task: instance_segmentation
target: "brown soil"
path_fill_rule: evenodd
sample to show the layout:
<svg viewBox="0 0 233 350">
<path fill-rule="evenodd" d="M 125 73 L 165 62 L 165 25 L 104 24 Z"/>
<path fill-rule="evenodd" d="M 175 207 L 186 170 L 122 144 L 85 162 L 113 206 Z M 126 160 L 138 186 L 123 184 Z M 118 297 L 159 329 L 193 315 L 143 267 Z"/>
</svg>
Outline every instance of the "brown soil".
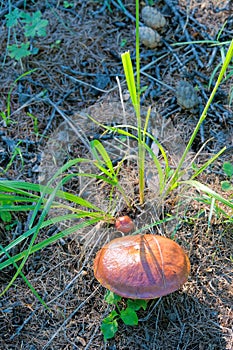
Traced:
<svg viewBox="0 0 233 350">
<path fill-rule="evenodd" d="M 128 209 L 121 197 L 115 200 L 111 213 L 116 216 L 130 214 L 138 230 L 169 215 L 174 215 L 174 220 L 148 229 L 149 232 L 172 237 L 183 246 L 191 260 L 191 272 L 188 282 L 178 291 L 161 299 L 154 309 L 155 301 L 150 301 L 148 310 L 139 312 L 139 327 L 132 327 L 119 323 L 119 330 L 114 338 L 104 343 L 100 328 L 101 321 L 113 309 L 104 302 L 105 291 L 93 277 L 93 260 L 98 249 L 106 242 L 119 235 L 112 226 L 101 223 L 60 240 L 56 243 L 29 257 L 23 272 L 50 308 L 49 312 L 40 304 L 22 280 L 18 277 L 14 284 L 0 299 L 0 349 L 48 350 L 73 349 L 123 349 L 214 350 L 233 349 L 232 270 L 232 223 L 218 212 L 214 212 L 210 222 L 210 204 L 206 201 L 200 201 L 201 195 L 194 189 L 174 191 L 169 197 L 162 200 L 157 194 L 158 180 L 150 159 L 146 160 L 146 179 L 145 204 L 140 207 L 138 198 L 137 151 L 131 139 L 123 150 L 116 138 L 102 141 L 114 161 L 123 156 L 129 160 L 122 166 L 120 177 L 126 193 L 133 203 L 132 209 Z M 8 5 L 1 4 L 1 65 L 0 111 L 7 112 L 7 93 L 14 84 L 10 100 L 11 122 L 7 127 L 4 121 L 0 121 L 0 142 L 1 180 L 7 179 L 46 183 L 52 173 L 68 160 L 77 157 L 91 157 L 89 141 L 103 133 L 103 129 L 90 120 L 88 114 L 105 125 L 122 124 L 136 125 L 135 117 L 127 94 L 120 54 L 128 50 L 135 62 L 134 23 L 129 16 L 135 13 L 134 1 L 124 1 L 127 12 L 123 11 L 117 1 L 72 1 L 73 7 L 66 9 L 60 1 L 28 1 L 26 11 L 33 12 L 39 9 L 49 22 L 46 37 L 35 40 L 35 46 L 39 48 L 38 54 L 24 58 L 21 63 L 10 59 L 6 54 L 8 32 L 4 15 Z M 216 40 L 218 33 L 222 29 L 219 41 L 231 41 L 233 19 L 229 1 L 204 1 L 194 0 L 166 1 L 155 1 L 167 20 L 167 27 L 160 34 L 163 39 L 160 46 L 152 50 L 141 46 L 141 86 L 149 87 L 142 96 L 143 101 L 142 116 L 144 121 L 148 105 L 152 107 L 150 131 L 158 138 L 166 151 L 172 168 L 176 167 L 210 93 L 208 86 L 210 76 L 221 59 L 220 48 L 214 49 L 208 44 L 196 44 L 192 46 L 171 46 L 175 43 L 188 41 L 185 33 L 189 34 L 190 40 Z M 224 161 L 233 162 L 233 121 L 229 97 L 232 82 L 232 77 L 221 85 L 201 131 L 197 137 L 188 156 L 188 160 L 197 155 L 196 165 L 201 165 L 226 145 L 227 151 L 200 176 L 199 180 L 227 198 L 232 198 L 232 193 L 221 192 L 221 181 L 225 179 L 222 167 Z M 89 180 L 74 180 L 67 184 L 66 190 L 81 195 L 108 211 L 109 186 Z M 189 110 L 177 104 L 176 87 L 180 80 L 186 80 L 196 89 L 198 96 L 198 110 Z M 0 242 L 4 247 L 27 229 L 29 218 L 24 214 L 14 214 L 14 226 L 6 232 L 4 223 L 0 221 Z M 49 237 L 72 223 L 64 222 L 40 233 L 40 239 Z M 0 279 L 3 290 L 15 272 L 11 267 L 1 271 Z M 116 80 L 117 75 L 121 82 L 124 98 L 125 115 L 123 112 Z M 37 70 L 13 83 L 21 74 L 34 68 Z M 22 33 L 19 29 L 15 34 L 18 40 L 23 41 Z M 18 154 L 9 165 L 17 146 L 22 157 Z M 222 206 L 231 217 L 233 212 Z M 38 121 L 38 131 L 32 116 Z M 81 171 L 93 171 L 90 166 Z M 149 2 L 142 1 L 141 7 Z M 50 217 L 58 214 L 52 211 Z M 181 20 L 185 27 L 181 28 Z"/>
</svg>

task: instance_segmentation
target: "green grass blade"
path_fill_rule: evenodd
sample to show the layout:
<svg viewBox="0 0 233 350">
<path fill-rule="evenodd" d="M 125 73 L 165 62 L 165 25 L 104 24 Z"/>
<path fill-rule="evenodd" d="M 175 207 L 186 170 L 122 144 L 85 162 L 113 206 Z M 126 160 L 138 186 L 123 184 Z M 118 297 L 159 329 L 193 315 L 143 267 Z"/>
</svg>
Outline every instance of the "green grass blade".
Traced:
<svg viewBox="0 0 233 350">
<path fill-rule="evenodd" d="M 228 50 L 227 54 L 221 69 L 216 83 L 207 102 L 198 122 L 186 147 L 180 160 L 176 170 L 173 175 L 170 184 L 171 182 L 171 187 L 177 180 L 178 179 L 180 170 L 185 160 L 187 155 L 200 128 L 207 115 L 208 110 L 212 102 L 218 88 L 223 78 L 227 68 L 233 56 L 233 38 L 232 40 Z"/>
<path fill-rule="evenodd" d="M 100 218 L 94 218 L 96 219 L 91 219 L 73 226 L 63 231 L 62 231 L 55 235 L 41 242 L 36 244 L 30 249 L 29 254 L 28 253 L 28 249 L 27 249 L 20 253 L 1 263 L 0 264 L 0 270 L 4 269 L 5 268 L 13 263 L 13 261 L 16 262 L 48 246 L 62 238 L 63 238 L 85 227 L 87 227 L 96 223 L 100 221 Z M 35 229 L 36 231 L 36 226 Z"/>
<path fill-rule="evenodd" d="M 50 310 L 46 303 L 44 301 L 40 296 L 38 293 L 28 280 L 24 274 L 20 270 L 19 274 L 22 278 L 26 284 L 32 292 L 34 295 L 44 307 L 48 310 Z M 0 248 L 3 254 L 4 253 L 12 262 L 13 266 L 18 270 L 18 266 L 11 258 L 9 254 L 0 243 Z M 7 290 L 6 288 L 4 291 L 0 293 L 0 298 Z"/>
<path fill-rule="evenodd" d="M 28 190 L 29 191 L 34 191 L 34 187 L 36 186 L 36 192 L 40 192 L 39 185 L 37 185 L 29 183 L 17 181 L 12 181 L 6 180 L 4 181 L 0 181 L 0 192 L 7 193 L 13 193 L 24 196 L 31 197 L 36 200 L 40 198 L 40 196 L 34 194 L 23 190 L 24 189 Z"/>
<path fill-rule="evenodd" d="M 202 173 L 207 167 L 211 164 L 226 150 L 226 146 L 215 155 L 210 159 L 202 166 L 196 171 L 195 172 L 192 176 L 191 179 L 192 180 Z"/>
<path fill-rule="evenodd" d="M 27 211 L 31 211 L 35 209 L 35 205 L 16 205 L 18 206 L 10 205 L 5 205 L 1 207 L 0 208 L 0 212 L 6 212 L 10 211 L 14 212 Z"/>
<path fill-rule="evenodd" d="M 12 85 L 8 93 L 7 98 L 7 117 L 10 118 L 11 112 L 10 99 L 11 101 L 11 95 L 16 83 L 22 78 L 23 78 L 28 75 L 29 75 L 37 70 L 39 68 L 35 68 L 33 69 L 28 71 L 23 73 L 24 74 L 22 74 L 16 79 L 15 80 Z"/>
<path fill-rule="evenodd" d="M 100 154 L 106 166 L 110 171 L 113 176 L 115 176 L 115 172 L 113 167 L 112 162 L 106 150 L 101 143 L 97 140 L 94 140 L 90 142 L 91 149 L 96 159 L 99 163 L 100 164 L 102 164 L 101 160 L 99 157 L 98 153 Z"/>
<path fill-rule="evenodd" d="M 7 291 L 13 284 L 16 279 L 20 274 L 30 254 L 34 243 L 36 239 L 40 229 L 41 225 L 44 220 L 44 219 L 48 212 L 53 200 L 55 195 L 55 190 L 54 193 L 50 195 L 50 197 L 45 206 L 40 217 L 37 226 L 36 224 L 36 229 L 31 239 L 28 249 L 26 250 L 26 254 L 25 254 L 21 263 L 20 266 L 19 265 L 15 274 L 11 280 L 8 284 L 4 291 L 5 294 Z M 37 214 L 40 208 L 40 200 L 36 205 L 36 206 L 33 213 L 33 215 L 36 211 L 36 215 Z M 32 219 L 29 224 L 29 228 L 31 228 L 32 223 Z"/>
<path fill-rule="evenodd" d="M 227 206 L 232 209 L 233 209 L 233 202 L 230 201 L 226 199 L 216 192 L 207 186 L 195 180 L 189 180 L 185 181 L 182 181 L 178 183 L 181 184 L 186 184 L 196 188 L 198 190 L 205 193 L 216 200 Z"/>
<path fill-rule="evenodd" d="M 9 181 L 6 185 L 1 187 L 1 182 L 0 185 L 0 191 L 21 194 L 29 197 L 28 202 L 33 201 L 37 202 L 41 200 L 41 196 L 35 195 L 29 192 L 23 191 L 21 190 L 24 189 L 31 191 L 39 192 L 42 191 L 45 195 L 53 193 L 54 188 L 37 184 L 28 183 L 26 182 Z M 65 199 L 85 207 L 96 210 L 101 210 L 97 207 L 90 202 L 81 198 L 81 197 L 75 195 L 58 189 L 55 196 L 61 199 Z M 95 177 L 99 178 L 98 176 L 93 174 L 93 176 L 89 174 L 77 173 L 76 175 L 75 173 L 67 176 L 61 180 L 61 185 L 64 185 L 68 181 L 72 179 L 72 177 L 81 176 L 88 176 Z M 7 199 L 7 194 L 3 194 Z M 27 197 L 23 197 L 27 202 Z M 13 197 L 8 197 L 14 199 L 14 195 Z M 1 193 L 0 195 L 0 201 L 1 199 Z M 19 197 L 19 201 L 22 199 Z M 29 198 L 32 197 L 32 199 Z"/>
<path fill-rule="evenodd" d="M 118 183 L 117 179 L 110 179 L 102 175 L 93 174 L 89 173 L 74 173 L 75 176 L 83 177 L 87 177 L 95 179 L 100 180 L 109 184 L 113 186 L 116 186 L 117 182 Z M 65 197 L 58 196 L 61 198 L 62 198 L 70 199 L 69 193 L 65 192 Z M 90 202 L 89 202 L 90 204 L 89 205 L 93 207 L 93 209 L 97 210 L 97 209 L 101 211 L 101 209 L 95 206 Z M 58 194 L 60 194 L 60 191 L 58 191 Z M 97 168 L 100 170 L 101 170 L 101 168 Z M 77 197 L 76 195 L 75 197 Z"/>
<path fill-rule="evenodd" d="M 44 221 L 41 226 L 41 229 L 49 226 L 54 225 L 60 222 L 64 222 L 65 220 L 69 220 L 81 218 L 84 217 L 80 214 L 68 214 L 64 215 L 58 216 L 48 220 Z M 34 228 L 28 230 L 24 233 L 18 237 L 13 241 L 12 241 L 5 247 L 3 248 L 7 251 L 9 251 L 13 248 L 19 244 L 34 233 L 36 229 L 36 227 L 32 227 Z M 0 254 L 1 256 L 1 252 Z"/>
<path fill-rule="evenodd" d="M 137 109 L 138 102 L 136 88 L 135 80 L 134 76 L 133 67 L 129 51 L 124 53 L 121 56 L 125 75 L 127 84 L 131 99 L 133 105 L 135 110 Z"/>
<path fill-rule="evenodd" d="M 35 200 L 35 198 L 31 198 L 31 196 L 29 197 L 23 197 L 15 195 L 13 195 L 6 193 L 1 193 L 0 191 L 0 201 L 5 202 L 3 201 L 8 202 L 34 202 Z M 39 199 L 39 196 L 38 197 Z"/>
</svg>

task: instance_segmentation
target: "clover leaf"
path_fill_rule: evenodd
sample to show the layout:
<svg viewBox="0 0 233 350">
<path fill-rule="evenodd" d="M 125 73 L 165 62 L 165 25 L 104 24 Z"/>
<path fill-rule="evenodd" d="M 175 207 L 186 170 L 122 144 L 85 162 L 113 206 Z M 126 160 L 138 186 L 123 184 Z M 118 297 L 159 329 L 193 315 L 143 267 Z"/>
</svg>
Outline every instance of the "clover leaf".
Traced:
<svg viewBox="0 0 233 350">
<path fill-rule="evenodd" d="M 22 58 L 30 55 L 31 54 L 31 50 L 30 52 L 29 47 L 30 43 L 28 41 L 27 43 L 23 43 L 19 45 L 15 44 L 11 45 L 8 46 L 9 55 L 10 57 L 15 59 L 18 60 L 22 59 Z"/>
<path fill-rule="evenodd" d="M 121 319 L 125 325 L 132 326 L 138 325 L 138 317 L 136 311 L 141 309 L 146 310 L 147 306 L 147 300 L 141 300 L 137 299 L 135 300 L 127 299 L 125 305 L 125 300 L 120 296 L 110 291 L 106 291 L 105 300 L 109 304 L 115 306 L 115 310 L 111 311 L 108 316 L 103 319 L 101 326 L 101 331 L 104 336 L 104 340 L 106 340 L 114 337 L 118 329 L 118 320 Z"/>
<path fill-rule="evenodd" d="M 27 13 L 23 13 L 21 17 L 22 17 L 22 22 L 26 23 L 25 24 L 24 31 L 25 36 L 34 38 L 36 35 L 39 36 L 46 36 L 46 27 L 48 24 L 48 20 L 42 19 L 41 17 L 42 15 L 40 11 L 37 11 L 31 14 Z"/>
<path fill-rule="evenodd" d="M 118 329 L 118 323 L 116 319 L 115 319 L 118 315 L 118 314 L 114 309 L 107 317 L 103 319 L 101 326 L 101 332 L 102 332 L 104 336 L 104 340 L 110 339 L 114 337 Z"/>
<path fill-rule="evenodd" d="M 20 19 L 22 12 L 23 11 L 21 11 L 17 8 L 16 7 L 13 11 L 6 15 L 5 16 L 6 20 L 7 19 L 6 25 L 9 29 L 10 28 L 18 24 L 18 20 Z"/>
<path fill-rule="evenodd" d="M 228 177 L 232 177 L 233 175 L 233 164 L 232 164 L 229 162 L 225 162 L 223 165 L 223 169 L 225 173 Z"/>
</svg>

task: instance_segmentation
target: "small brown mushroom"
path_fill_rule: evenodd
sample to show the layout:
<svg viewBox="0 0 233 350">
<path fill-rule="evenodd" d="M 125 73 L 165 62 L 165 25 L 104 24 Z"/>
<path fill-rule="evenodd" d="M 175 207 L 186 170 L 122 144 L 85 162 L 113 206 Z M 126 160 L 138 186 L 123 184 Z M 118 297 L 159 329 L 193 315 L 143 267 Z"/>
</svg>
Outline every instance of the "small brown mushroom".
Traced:
<svg viewBox="0 0 233 350">
<path fill-rule="evenodd" d="M 134 224 L 132 220 L 129 216 L 122 216 L 118 218 L 117 217 L 115 224 L 115 228 L 119 231 L 123 233 L 128 233 L 134 229 Z"/>
<path fill-rule="evenodd" d="M 97 254 L 94 263 L 94 274 L 97 280 L 105 287 L 111 291 L 121 296 L 134 299 L 154 299 L 172 293 L 181 287 L 187 280 L 190 270 L 190 263 L 188 258 L 181 247 L 174 241 L 165 237 L 151 234 L 128 236 L 114 239 L 102 248 Z"/>
</svg>

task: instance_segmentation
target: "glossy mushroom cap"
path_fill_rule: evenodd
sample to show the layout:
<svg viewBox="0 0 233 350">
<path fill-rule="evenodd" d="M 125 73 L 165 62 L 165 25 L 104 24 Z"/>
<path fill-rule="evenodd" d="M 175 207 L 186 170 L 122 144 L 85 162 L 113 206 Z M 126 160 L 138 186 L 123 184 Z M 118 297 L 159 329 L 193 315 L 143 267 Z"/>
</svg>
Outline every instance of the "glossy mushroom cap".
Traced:
<svg viewBox="0 0 233 350">
<path fill-rule="evenodd" d="M 149 234 L 144 235 L 126 236 L 112 240 L 97 253 L 94 263 L 94 274 L 97 280 L 105 287 L 111 291 L 121 296 L 134 299 L 154 299 L 172 293 L 181 287 L 187 280 L 190 270 L 190 263 L 188 258 L 181 247 L 177 243 L 170 239 L 161 236 Z"/>
<path fill-rule="evenodd" d="M 134 229 L 134 224 L 132 220 L 129 216 L 122 216 L 118 218 L 117 217 L 115 224 L 115 228 L 119 231 L 123 233 L 128 233 Z"/>
</svg>

